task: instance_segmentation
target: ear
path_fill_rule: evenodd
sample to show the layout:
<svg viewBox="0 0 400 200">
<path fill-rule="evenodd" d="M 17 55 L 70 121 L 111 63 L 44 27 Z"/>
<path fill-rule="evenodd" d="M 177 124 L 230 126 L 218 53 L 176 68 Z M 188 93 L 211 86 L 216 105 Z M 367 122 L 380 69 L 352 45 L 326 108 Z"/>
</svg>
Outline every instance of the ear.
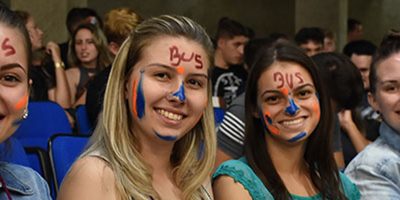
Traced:
<svg viewBox="0 0 400 200">
<path fill-rule="evenodd" d="M 108 47 L 109 51 L 115 56 L 117 53 L 120 47 L 117 43 L 113 42 L 109 42 Z"/>
<path fill-rule="evenodd" d="M 217 43 L 217 47 L 220 48 L 224 47 L 226 42 L 226 39 L 225 38 L 221 38 L 219 39 L 218 39 Z"/>
<path fill-rule="evenodd" d="M 379 111 L 380 109 L 375 96 L 370 92 L 368 92 L 368 101 L 371 106 L 375 111 Z"/>
</svg>

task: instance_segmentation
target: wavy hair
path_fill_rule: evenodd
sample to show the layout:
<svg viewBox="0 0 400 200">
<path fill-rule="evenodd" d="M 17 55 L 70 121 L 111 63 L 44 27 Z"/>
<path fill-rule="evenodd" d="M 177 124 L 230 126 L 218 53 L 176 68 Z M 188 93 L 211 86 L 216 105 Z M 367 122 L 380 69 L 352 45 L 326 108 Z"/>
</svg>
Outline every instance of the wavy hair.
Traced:
<svg viewBox="0 0 400 200">
<path fill-rule="evenodd" d="M 199 25 L 190 19 L 182 16 L 161 15 L 162 16 L 149 19 L 138 25 L 134 32 L 123 44 L 113 64 L 104 99 L 103 113 L 92 138 L 90 147 L 83 156 L 95 151 L 101 151 L 103 156 L 108 160 L 116 179 L 116 187 L 122 199 L 150 199 L 148 198 L 161 199 L 152 185 L 152 177 L 150 169 L 141 155 L 138 142 L 138 137 L 132 128 L 133 120 L 124 93 L 126 84 L 136 63 L 140 61 L 144 49 L 151 44 L 154 38 L 166 36 L 175 37 L 183 37 L 200 44 L 208 55 L 208 63 L 212 63 L 212 44 L 204 29 Z M 211 101 L 211 83 L 209 79 L 208 86 L 208 104 L 202 117 L 192 130 L 175 143 L 170 161 L 173 167 L 173 178 L 178 187 L 182 191 L 183 199 L 204 199 L 207 195 L 202 185 L 209 177 L 213 168 L 216 149 L 216 139 L 214 129 L 214 119 Z"/>
<path fill-rule="evenodd" d="M 96 48 L 98 52 L 97 63 L 96 67 L 99 72 L 112 63 L 112 58 L 110 53 L 107 47 L 107 40 L 103 32 L 98 26 L 91 24 L 83 24 L 79 26 L 78 26 L 72 36 L 72 38 L 69 42 L 68 55 L 68 61 L 71 66 L 80 66 L 81 62 L 76 55 L 75 47 L 76 37 L 77 33 L 82 29 L 86 29 L 90 31 L 93 35 L 93 40 Z"/>
<path fill-rule="evenodd" d="M 320 121 L 315 129 L 307 140 L 304 156 L 304 160 L 309 168 L 311 180 L 321 194 L 323 199 L 345 199 L 341 185 L 337 167 L 334 160 L 331 145 L 333 121 L 333 117 L 328 97 L 324 89 L 316 67 L 313 61 L 299 48 L 288 43 L 278 43 L 267 49 L 261 49 L 249 74 L 245 99 L 245 124 L 246 122 L 245 133 L 246 137 L 245 142 L 245 155 L 249 164 L 271 193 L 276 200 L 285 200 L 290 199 L 290 195 L 276 169 L 266 148 L 267 144 L 263 139 L 265 134 L 262 120 L 252 115 L 257 111 L 258 81 L 263 73 L 276 61 L 283 61 L 296 63 L 303 67 L 311 76 L 318 95 L 321 111 Z"/>
</svg>

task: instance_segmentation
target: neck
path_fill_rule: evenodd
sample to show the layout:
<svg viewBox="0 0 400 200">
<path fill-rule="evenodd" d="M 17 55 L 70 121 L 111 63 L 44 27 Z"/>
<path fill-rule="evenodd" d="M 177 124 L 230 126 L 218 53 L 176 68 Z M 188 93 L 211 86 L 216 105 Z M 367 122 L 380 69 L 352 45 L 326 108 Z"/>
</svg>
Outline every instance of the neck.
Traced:
<svg viewBox="0 0 400 200">
<path fill-rule="evenodd" d="M 215 55 L 214 64 L 215 66 L 223 69 L 229 69 L 229 65 L 228 64 L 223 58 L 221 50 L 217 49 L 215 51 Z"/>
<path fill-rule="evenodd" d="M 274 140 L 274 138 L 270 136 L 267 136 L 268 139 L 266 141 L 267 145 L 267 149 L 271 157 L 271 159 L 276 169 L 279 174 L 299 174 L 304 173 L 305 161 L 304 162 L 305 145 L 306 145 L 305 141 L 297 144 L 290 145 L 281 143 L 281 142 Z"/>
<path fill-rule="evenodd" d="M 141 138 L 141 154 L 145 159 L 146 163 L 152 167 L 153 175 L 156 174 L 167 174 L 171 173 L 172 169 L 170 158 L 172 154 L 174 143 L 170 142 L 165 142 L 163 141 L 157 142 L 150 140 L 146 140 L 150 138 Z"/>
<path fill-rule="evenodd" d="M 93 61 L 81 63 L 82 67 L 84 67 L 90 69 L 95 69 L 97 66 L 97 60 L 93 60 Z"/>
</svg>

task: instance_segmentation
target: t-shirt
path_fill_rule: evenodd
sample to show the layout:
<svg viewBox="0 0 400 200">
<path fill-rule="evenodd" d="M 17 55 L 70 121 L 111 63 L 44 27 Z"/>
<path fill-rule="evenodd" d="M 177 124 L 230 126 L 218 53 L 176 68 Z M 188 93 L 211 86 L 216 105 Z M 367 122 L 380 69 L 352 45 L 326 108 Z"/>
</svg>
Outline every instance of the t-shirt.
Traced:
<svg viewBox="0 0 400 200">
<path fill-rule="evenodd" d="M 234 65 L 229 67 L 229 69 L 225 69 L 215 66 L 212 70 L 212 84 L 213 86 L 212 91 L 214 97 L 222 97 L 227 107 L 228 107 L 236 97 L 245 91 L 245 85 L 247 78 L 247 72 L 242 65 Z"/>
</svg>

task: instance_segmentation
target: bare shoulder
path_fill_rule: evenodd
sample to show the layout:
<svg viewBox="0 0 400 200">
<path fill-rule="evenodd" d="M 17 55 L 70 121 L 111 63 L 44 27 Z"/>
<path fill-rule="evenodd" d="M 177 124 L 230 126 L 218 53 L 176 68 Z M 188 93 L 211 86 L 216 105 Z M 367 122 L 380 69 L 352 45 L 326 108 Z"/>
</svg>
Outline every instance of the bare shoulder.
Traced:
<svg viewBox="0 0 400 200">
<path fill-rule="evenodd" d="M 74 67 L 70 68 L 65 71 L 68 76 L 68 74 L 71 75 L 77 75 L 81 72 L 80 71 L 78 67 Z"/>
<path fill-rule="evenodd" d="M 67 200 L 80 199 L 84 200 L 95 199 L 117 199 L 115 184 L 115 179 L 114 174 L 112 170 L 105 161 L 97 157 L 88 156 L 83 158 L 82 158 L 75 162 L 69 172 L 65 177 L 61 186 L 58 196 L 58 200 Z"/>
<path fill-rule="evenodd" d="M 243 186 L 243 185 L 238 182 L 235 182 L 233 178 L 226 176 L 223 175 L 218 177 L 214 180 L 212 188 L 214 194 L 215 200 L 250 200 L 252 199 L 249 193 Z"/>
</svg>

